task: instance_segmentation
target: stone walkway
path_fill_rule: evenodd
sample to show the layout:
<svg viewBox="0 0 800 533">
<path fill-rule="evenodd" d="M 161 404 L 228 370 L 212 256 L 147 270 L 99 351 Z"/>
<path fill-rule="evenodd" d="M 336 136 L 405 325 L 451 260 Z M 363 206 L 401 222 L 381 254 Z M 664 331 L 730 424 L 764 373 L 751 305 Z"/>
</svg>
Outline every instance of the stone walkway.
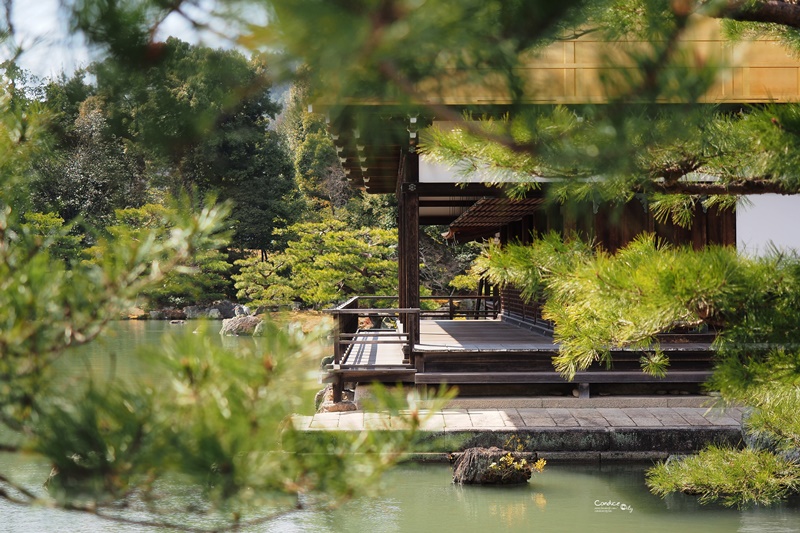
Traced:
<svg viewBox="0 0 800 533">
<path fill-rule="evenodd" d="M 540 429 L 568 428 L 592 430 L 618 428 L 624 429 L 641 428 L 655 429 L 660 428 L 735 428 L 741 426 L 742 408 L 725 409 L 698 407 L 570 407 L 510 408 L 455 408 L 434 412 L 423 412 L 427 417 L 421 428 L 426 431 L 441 432 L 461 432 L 530 431 Z M 319 413 L 312 416 L 295 416 L 294 423 L 296 428 L 302 430 L 324 430 L 361 431 L 367 429 L 400 429 L 402 425 L 399 417 L 392 418 L 389 414 L 358 411 L 337 413 Z"/>
</svg>

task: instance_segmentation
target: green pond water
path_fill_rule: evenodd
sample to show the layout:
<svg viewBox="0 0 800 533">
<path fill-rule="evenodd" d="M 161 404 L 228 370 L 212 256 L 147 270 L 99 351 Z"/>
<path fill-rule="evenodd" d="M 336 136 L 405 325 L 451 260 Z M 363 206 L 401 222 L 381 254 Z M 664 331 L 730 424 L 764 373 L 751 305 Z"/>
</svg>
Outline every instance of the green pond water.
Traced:
<svg viewBox="0 0 800 533">
<path fill-rule="evenodd" d="M 576 465 L 552 462 L 526 486 L 509 488 L 460 486 L 451 484 L 451 471 L 448 465 L 402 465 L 387 475 L 378 496 L 361 498 L 332 511 L 300 511 L 246 531 L 285 532 L 517 532 L 637 532 L 704 533 L 727 532 L 757 533 L 800 532 L 800 502 L 795 501 L 776 507 L 741 510 L 699 505 L 694 497 L 675 495 L 663 500 L 650 494 L 644 484 L 645 464 Z M 99 377 L 111 375 L 148 377 L 148 370 L 132 357 L 138 345 L 159 343 L 164 332 L 191 332 L 195 325 L 172 326 L 164 322 L 120 322 L 112 325 L 112 335 L 82 350 L 85 357 L 70 358 L 60 370 L 68 377 L 90 372 Z M 154 528 L 116 524 L 86 514 L 40 508 L 18 507 L 0 500 L 0 532 L 53 533 L 111 531 L 116 532 L 161 531 Z M 12 472 L 14 478 L 38 485 L 50 469 L 37 458 L 17 454 L 0 454 L 0 472 Z M 231 338 L 219 341 L 232 345 L 255 340 Z M 218 324 L 211 324 L 210 334 L 216 335 Z M 191 501 L 192 495 L 185 495 L 186 502 Z"/>
</svg>

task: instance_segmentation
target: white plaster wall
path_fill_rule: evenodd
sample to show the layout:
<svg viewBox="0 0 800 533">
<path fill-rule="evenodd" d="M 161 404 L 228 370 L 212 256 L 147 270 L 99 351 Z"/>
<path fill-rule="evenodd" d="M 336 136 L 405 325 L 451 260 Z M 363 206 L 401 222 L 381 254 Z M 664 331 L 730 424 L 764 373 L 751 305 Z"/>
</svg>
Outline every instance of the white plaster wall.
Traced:
<svg viewBox="0 0 800 533">
<path fill-rule="evenodd" d="M 748 202 L 737 206 L 736 217 L 737 249 L 749 255 L 763 255 L 768 251 L 771 243 L 777 247 L 786 250 L 793 249 L 800 254 L 800 195 L 787 195 L 766 194 L 747 196 Z"/>
<path fill-rule="evenodd" d="M 458 183 L 464 181 L 463 177 L 458 175 L 457 169 L 433 162 L 429 161 L 423 156 L 419 160 L 419 181 L 422 183 Z"/>
</svg>

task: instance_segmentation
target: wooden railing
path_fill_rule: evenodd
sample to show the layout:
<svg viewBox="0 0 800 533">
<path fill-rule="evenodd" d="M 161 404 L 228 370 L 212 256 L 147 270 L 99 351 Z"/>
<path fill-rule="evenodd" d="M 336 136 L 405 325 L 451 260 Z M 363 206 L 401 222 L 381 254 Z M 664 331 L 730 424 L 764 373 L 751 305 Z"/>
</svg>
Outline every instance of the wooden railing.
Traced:
<svg viewBox="0 0 800 533">
<path fill-rule="evenodd" d="M 426 319 L 431 319 L 444 318 L 448 319 L 465 318 L 472 319 L 489 318 L 496 319 L 500 311 L 500 305 L 499 298 L 495 296 L 482 296 L 471 295 L 469 296 L 453 296 L 444 298 L 435 296 L 420 296 L 421 300 L 440 301 L 446 301 L 446 309 L 426 310 L 421 310 L 421 318 Z M 461 304 L 466 301 L 475 301 L 474 308 L 464 308 Z"/>
<path fill-rule="evenodd" d="M 351 346 L 358 343 L 371 344 L 398 343 L 390 337 L 403 339 L 404 351 L 410 352 L 410 344 L 419 340 L 419 334 L 416 330 L 417 316 L 421 319 L 497 318 L 499 311 L 499 299 L 494 296 L 482 296 L 470 295 L 445 297 L 429 296 L 421 296 L 421 300 L 443 302 L 441 306 L 434 310 L 425 310 L 418 308 L 404 308 L 390 307 L 388 304 L 398 301 L 398 296 L 356 296 L 334 308 L 325 311 L 334 318 L 334 364 L 344 364 Z M 359 318 L 368 318 L 372 322 L 371 335 L 377 337 L 388 337 L 384 340 L 358 340 Z M 395 326 L 391 328 L 384 328 L 382 323 L 386 318 L 396 320 Z M 458 304 L 464 301 L 475 301 L 474 307 L 467 309 Z"/>
<path fill-rule="evenodd" d="M 421 310 L 417 308 L 400 308 L 378 307 L 374 303 L 380 303 L 380 300 L 392 301 L 398 298 L 390 296 L 356 296 L 337 307 L 325 311 L 333 316 L 334 324 L 333 332 L 334 338 L 334 365 L 346 364 L 353 345 L 360 344 L 401 344 L 405 353 L 410 353 L 411 342 L 418 340 L 418 334 L 415 330 L 416 318 Z M 371 323 L 369 329 L 369 340 L 363 333 L 359 336 L 359 322 L 361 318 L 369 319 Z M 394 326 L 389 328 L 383 327 L 386 319 L 395 320 Z M 362 307 L 361 302 L 370 302 L 374 304 L 368 307 Z"/>
<path fill-rule="evenodd" d="M 334 358 L 328 372 L 335 373 L 346 368 L 355 345 L 399 344 L 404 354 L 404 363 L 413 365 L 413 344 L 419 342 L 418 319 L 497 318 L 499 311 L 499 300 L 493 296 L 471 296 L 446 297 L 422 296 L 422 300 L 438 301 L 443 303 L 437 310 L 422 310 L 418 308 L 408 308 L 390 307 L 400 299 L 396 296 L 355 296 L 337 307 L 324 311 L 334 317 L 333 336 Z M 342 379 L 335 379 L 334 384 L 334 401 L 340 401 L 344 384 Z M 472 309 L 464 309 L 459 303 L 466 300 L 477 302 Z M 359 327 L 360 320 L 369 319 L 369 327 Z"/>
<path fill-rule="evenodd" d="M 325 311 L 333 316 L 334 323 L 333 332 L 334 360 L 329 370 L 336 374 L 346 363 L 355 345 L 400 344 L 406 360 L 409 360 L 413 343 L 419 340 L 419 333 L 416 328 L 420 311 L 418 308 L 400 308 L 380 307 L 379 304 L 398 300 L 393 296 L 356 296 L 335 308 Z M 344 383 L 343 378 L 337 376 L 333 383 L 334 401 L 341 402 Z M 359 323 L 361 318 L 370 320 L 369 328 L 360 328 Z M 393 320 L 394 324 L 390 327 L 384 327 L 386 319 Z M 372 305 L 362 307 L 361 303 L 368 303 Z"/>
<path fill-rule="evenodd" d="M 500 296 L 484 295 L 462 295 L 460 296 L 420 296 L 421 301 L 439 302 L 440 306 L 436 309 L 424 309 L 420 308 L 419 313 L 421 319 L 451 319 L 466 318 L 470 319 L 489 318 L 497 318 L 500 311 Z M 393 302 L 400 299 L 396 296 L 357 296 L 348 301 L 340 307 L 347 305 L 352 305 L 353 300 L 364 301 L 376 301 Z M 474 307 L 465 307 L 463 302 L 474 302 Z"/>
<path fill-rule="evenodd" d="M 527 304 L 521 296 L 521 291 L 512 287 L 507 286 L 500 291 L 501 305 L 504 319 L 516 325 L 527 328 L 546 332 L 552 332 L 553 324 L 549 321 L 543 318 L 541 308 L 542 302 L 536 301 Z"/>
</svg>

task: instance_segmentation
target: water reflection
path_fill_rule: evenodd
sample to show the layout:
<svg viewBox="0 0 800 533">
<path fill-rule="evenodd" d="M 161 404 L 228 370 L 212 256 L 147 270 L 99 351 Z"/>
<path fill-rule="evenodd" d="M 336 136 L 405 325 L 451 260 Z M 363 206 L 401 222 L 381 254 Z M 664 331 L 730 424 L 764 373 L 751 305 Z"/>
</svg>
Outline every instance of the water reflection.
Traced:
<svg viewBox="0 0 800 533">
<path fill-rule="evenodd" d="M 530 532 L 567 532 L 587 530 L 593 533 L 640 531 L 659 533 L 691 532 L 716 533 L 779 533 L 800 531 L 800 505 L 794 503 L 772 508 L 758 508 L 742 511 L 712 506 L 700 506 L 694 497 L 678 495 L 662 500 L 648 493 L 643 484 L 645 465 L 609 465 L 602 468 L 584 465 L 566 465 L 550 462 L 544 473 L 538 475 L 527 485 L 516 487 L 485 487 L 452 485 L 450 468 L 445 465 L 405 465 L 390 473 L 385 480 L 385 490 L 379 497 L 358 499 L 334 511 L 303 511 L 245 531 L 278 533 L 364 531 L 380 533 L 438 531 L 481 532 L 487 531 Z M 0 501 L 1 530 L 14 533 L 94 531 L 156 532 L 156 529 L 108 523 L 96 517 L 48 509 L 17 507 Z M 34 484 L 48 474 L 47 466 L 28 456 L 0 454 L 0 466 L 5 472 L 12 465 L 16 479 Z M 606 511 L 600 504 L 620 502 Z"/>
<path fill-rule="evenodd" d="M 518 487 L 478 487 L 452 485 L 450 468 L 445 465 L 406 465 L 386 476 L 384 492 L 378 498 L 362 498 L 334 511 L 303 511 L 250 530 L 276 532 L 338 532 L 349 531 L 392 532 L 453 531 L 564 532 L 588 530 L 592 533 L 642 531 L 657 533 L 704 532 L 778 533 L 800 531 L 800 501 L 769 509 L 758 508 L 741 511 L 714 506 L 700 506 L 694 497 L 673 495 L 663 500 L 651 495 L 644 486 L 644 464 L 566 465 L 550 460 L 543 474 L 535 475 L 529 484 Z M 139 379 L 152 377 L 152 371 L 135 356 L 136 348 L 147 344 L 159 346 L 163 334 L 193 334 L 196 322 L 178 326 L 162 322 L 131 322 L 113 323 L 107 336 L 71 354 L 60 363 L 59 370 L 66 378 L 84 375 L 87 368 L 97 379 L 114 375 Z M 96 531 L 153 532 L 158 530 L 109 523 L 92 516 L 47 509 L 19 507 L 0 501 L 0 530 L 14 533 Z M 0 454 L 0 472 L 12 471 L 15 477 L 32 486 L 40 485 L 50 468 L 30 456 Z M 255 342 L 251 339 L 218 337 L 219 324 L 209 325 L 213 340 L 234 348 L 241 342 Z"/>
<path fill-rule="evenodd" d="M 568 532 L 587 529 L 594 533 L 636 531 L 673 533 L 677 531 L 730 532 L 759 532 L 800 531 L 800 513 L 797 505 L 742 511 L 712 506 L 699 506 L 695 498 L 681 495 L 662 500 L 649 494 L 644 485 L 644 471 L 647 465 L 608 465 L 603 467 L 553 464 L 524 487 L 480 487 L 451 485 L 449 467 L 437 465 L 405 466 L 387 477 L 387 492 L 380 498 L 359 500 L 331 513 L 309 513 L 284 519 L 271 527 L 269 531 L 322 531 L 367 530 L 380 532 L 453 530 L 460 531 L 519 531 Z"/>
</svg>

